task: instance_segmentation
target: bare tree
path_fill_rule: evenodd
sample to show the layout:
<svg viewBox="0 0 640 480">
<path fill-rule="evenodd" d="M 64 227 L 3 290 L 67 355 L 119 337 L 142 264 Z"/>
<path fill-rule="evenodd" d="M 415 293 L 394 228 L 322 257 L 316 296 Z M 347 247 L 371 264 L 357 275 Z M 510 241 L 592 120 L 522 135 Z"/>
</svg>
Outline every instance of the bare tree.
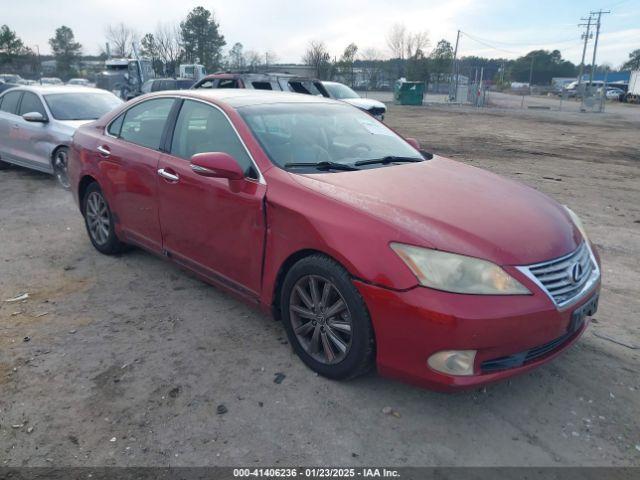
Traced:
<svg viewBox="0 0 640 480">
<path fill-rule="evenodd" d="M 252 71 L 257 71 L 262 64 L 262 55 L 256 51 L 248 50 L 245 54 L 245 62 L 247 67 Z"/>
<path fill-rule="evenodd" d="M 155 46 L 158 56 L 165 65 L 166 70 L 175 74 L 178 65 L 184 55 L 184 51 L 182 46 L 179 25 L 166 23 L 164 24 L 158 24 L 154 36 Z"/>
<path fill-rule="evenodd" d="M 387 45 L 391 53 L 393 58 L 397 58 L 404 59 L 407 46 L 407 30 L 404 24 L 394 24 L 389 31 L 386 38 Z"/>
<path fill-rule="evenodd" d="M 382 52 L 374 47 L 369 47 L 359 51 L 358 55 L 361 60 L 366 61 L 383 60 L 384 56 Z"/>
<path fill-rule="evenodd" d="M 383 53 L 376 49 L 371 47 L 368 47 L 359 52 L 359 56 L 362 62 L 362 66 L 366 83 L 368 88 L 376 88 L 382 72 L 382 63 L 384 59 Z"/>
<path fill-rule="evenodd" d="M 328 52 L 324 43 L 316 41 L 311 41 L 308 46 L 302 60 L 304 64 L 308 65 L 314 68 L 316 77 L 322 79 L 328 78 L 330 67 L 330 55 Z"/>
<path fill-rule="evenodd" d="M 125 58 L 132 56 L 133 47 L 133 43 L 137 42 L 138 38 L 137 32 L 132 28 L 122 22 L 116 25 L 111 25 L 107 26 L 105 34 L 106 38 L 110 45 L 111 55 Z"/>
<path fill-rule="evenodd" d="M 427 32 L 419 32 L 415 33 L 407 33 L 405 40 L 405 45 L 407 58 L 412 58 L 417 56 L 418 52 L 424 52 L 429 45 L 429 36 Z"/>
<path fill-rule="evenodd" d="M 278 61 L 279 57 L 278 56 L 275 52 L 271 51 L 266 51 L 264 54 L 264 65 L 267 67 L 274 64 Z"/>
</svg>

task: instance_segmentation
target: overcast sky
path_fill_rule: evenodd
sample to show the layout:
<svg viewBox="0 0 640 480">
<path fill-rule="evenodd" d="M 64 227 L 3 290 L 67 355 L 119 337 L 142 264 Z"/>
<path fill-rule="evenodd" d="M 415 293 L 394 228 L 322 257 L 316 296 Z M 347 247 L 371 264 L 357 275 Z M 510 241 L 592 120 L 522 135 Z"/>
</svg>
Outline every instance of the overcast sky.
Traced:
<svg viewBox="0 0 640 480">
<path fill-rule="evenodd" d="M 609 9 L 613 12 L 604 16 L 597 63 L 607 62 L 617 67 L 626 60 L 630 51 L 640 47 L 640 0 L 385 0 L 271 0 L 267 1 L 249 0 L 216 1 L 176 0 L 0 0 L 0 24 L 6 23 L 31 47 L 38 45 L 42 53 L 49 53 L 48 41 L 57 26 L 66 25 L 72 28 L 87 54 L 96 54 L 103 43 L 106 25 L 123 21 L 133 27 L 141 34 L 153 31 L 158 23 L 180 22 L 193 7 L 200 5 L 214 11 L 228 46 L 240 41 L 246 50 L 275 51 L 280 62 L 299 62 L 309 40 L 324 40 L 332 55 L 339 56 L 346 45 L 354 41 L 361 50 L 372 46 L 388 56 L 385 39 L 387 31 L 394 23 L 404 23 L 409 31 L 428 31 L 432 48 L 441 37 L 454 43 L 458 28 L 475 38 L 462 36 L 460 54 L 514 58 L 535 48 L 560 49 L 563 56 L 577 63 L 581 57 L 580 17 L 588 14 L 590 10 Z"/>
</svg>

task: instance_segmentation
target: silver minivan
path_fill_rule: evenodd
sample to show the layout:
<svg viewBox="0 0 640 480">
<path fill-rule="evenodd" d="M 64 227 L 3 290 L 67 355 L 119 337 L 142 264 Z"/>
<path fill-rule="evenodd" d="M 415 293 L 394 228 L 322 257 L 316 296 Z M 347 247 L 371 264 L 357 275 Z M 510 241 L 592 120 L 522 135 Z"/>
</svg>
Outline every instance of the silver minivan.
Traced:
<svg viewBox="0 0 640 480">
<path fill-rule="evenodd" d="M 68 188 L 67 164 L 68 150 L 74 131 L 81 125 L 99 118 L 120 104 L 122 100 L 109 92 L 95 88 L 63 86 L 22 86 L 7 90 L 0 95 L 0 168 L 9 163 L 53 174 L 64 188 Z"/>
</svg>

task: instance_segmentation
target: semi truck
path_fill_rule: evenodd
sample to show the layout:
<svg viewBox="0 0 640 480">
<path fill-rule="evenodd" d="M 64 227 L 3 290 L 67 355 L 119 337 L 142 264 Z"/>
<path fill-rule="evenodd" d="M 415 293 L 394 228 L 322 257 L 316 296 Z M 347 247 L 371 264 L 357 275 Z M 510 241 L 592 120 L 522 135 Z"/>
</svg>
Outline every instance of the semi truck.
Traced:
<svg viewBox="0 0 640 480">
<path fill-rule="evenodd" d="M 141 89 L 143 82 L 156 77 L 150 59 L 135 59 L 121 58 L 119 59 L 111 59 L 105 60 L 105 70 L 99 73 L 96 78 L 96 86 L 112 92 L 124 100 L 128 100 L 137 96 L 142 93 Z"/>
</svg>

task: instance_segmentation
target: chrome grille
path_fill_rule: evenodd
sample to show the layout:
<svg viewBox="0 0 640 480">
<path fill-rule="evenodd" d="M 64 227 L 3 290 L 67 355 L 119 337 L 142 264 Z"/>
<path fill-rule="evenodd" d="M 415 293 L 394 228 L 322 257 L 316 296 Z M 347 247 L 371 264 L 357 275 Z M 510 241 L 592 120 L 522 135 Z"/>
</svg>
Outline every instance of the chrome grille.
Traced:
<svg viewBox="0 0 640 480">
<path fill-rule="evenodd" d="M 531 278 L 551 297 L 558 306 L 566 305 L 586 291 L 599 276 L 598 267 L 587 244 L 583 242 L 575 251 L 567 255 L 553 260 L 521 268 L 529 272 Z"/>
</svg>

